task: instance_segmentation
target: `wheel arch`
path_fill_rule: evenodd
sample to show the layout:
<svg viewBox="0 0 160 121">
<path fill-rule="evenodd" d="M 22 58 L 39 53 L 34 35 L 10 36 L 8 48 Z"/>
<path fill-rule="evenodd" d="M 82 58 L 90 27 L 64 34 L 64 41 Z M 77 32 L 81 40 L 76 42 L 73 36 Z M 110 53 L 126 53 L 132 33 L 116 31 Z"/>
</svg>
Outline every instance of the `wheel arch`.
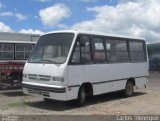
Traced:
<svg viewBox="0 0 160 121">
<path fill-rule="evenodd" d="M 136 83 L 135 78 L 131 77 L 127 80 L 127 82 L 130 81 L 132 82 L 135 87 L 136 85 Z"/>
<path fill-rule="evenodd" d="M 81 84 L 79 89 L 80 90 L 81 87 L 84 86 L 86 93 L 91 96 L 93 95 L 93 87 L 91 83 L 90 82 L 86 82 Z M 78 90 L 78 94 L 79 92 Z"/>
</svg>

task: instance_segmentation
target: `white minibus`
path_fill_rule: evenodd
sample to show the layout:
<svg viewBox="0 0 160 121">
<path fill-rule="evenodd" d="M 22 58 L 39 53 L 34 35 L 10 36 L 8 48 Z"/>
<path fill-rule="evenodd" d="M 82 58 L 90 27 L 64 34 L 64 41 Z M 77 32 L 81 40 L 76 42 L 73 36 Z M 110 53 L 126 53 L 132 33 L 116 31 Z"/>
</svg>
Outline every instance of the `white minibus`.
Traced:
<svg viewBox="0 0 160 121">
<path fill-rule="evenodd" d="M 148 60 L 145 40 L 141 38 L 129 37 L 126 36 L 112 35 L 101 33 L 69 30 L 67 31 L 58 31 L 46 34 L 41 36 L 39 40 L 27 61 L 24 68 L 23 75 L 23 80 L 22 85 L 24 94 L 34 95 L 42 97 L 45 101 L 49 101 L 51 99 L 65 101 L 76 99 L 79 105 L 83 105 L 86 100 L 86 97 L 116 91 L 122 90 L 126 97 L 132 96 L 134 87 L 145 87 L 148 80 Z"/>
</svg>

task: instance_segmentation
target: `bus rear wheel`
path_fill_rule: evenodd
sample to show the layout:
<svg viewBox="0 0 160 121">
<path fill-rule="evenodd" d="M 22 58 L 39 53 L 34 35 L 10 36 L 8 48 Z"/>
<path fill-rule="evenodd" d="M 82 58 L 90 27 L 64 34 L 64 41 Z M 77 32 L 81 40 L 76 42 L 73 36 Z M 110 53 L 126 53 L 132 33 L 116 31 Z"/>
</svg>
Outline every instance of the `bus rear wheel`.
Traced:
<svg viewBox="0 0 160 121">
<path fill-rule="evenodd" d="M 86 98 L 86 94 L 87 96 L 86 92 L 85 87 L 82 85 L 79 90 L 77 102 L 79 106 L 83 106 L 85 102 Z"/>
<path fill-rule="evenodd" d="M 127 81 L 125 88 L 123 92 L 124 92 L 124 96 L 127 97 L 128 97 L 132 96 L 134 91 L 134 87 L 132 86 L 134 86 L 132 81 Z"/>
</svg>

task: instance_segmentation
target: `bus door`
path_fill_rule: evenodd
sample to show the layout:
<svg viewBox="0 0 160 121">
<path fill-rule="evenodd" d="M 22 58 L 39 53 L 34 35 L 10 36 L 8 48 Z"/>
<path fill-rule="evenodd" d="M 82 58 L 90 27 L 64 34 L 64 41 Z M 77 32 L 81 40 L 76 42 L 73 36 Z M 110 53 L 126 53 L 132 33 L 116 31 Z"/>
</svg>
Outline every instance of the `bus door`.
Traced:
<svg viewBox="0 0 160 121">
<path fill-rule="evenodd" d="M 79 85 L 82 83 L 83 79 L 84 75 L 83 77 L 83 68 L 81 64 L 81 60 L 80 49 L 80 41 L 78 40 L 75 44 L 72 54 L 68 67 L 68 86 L 72 86 Z"/>
</svg>

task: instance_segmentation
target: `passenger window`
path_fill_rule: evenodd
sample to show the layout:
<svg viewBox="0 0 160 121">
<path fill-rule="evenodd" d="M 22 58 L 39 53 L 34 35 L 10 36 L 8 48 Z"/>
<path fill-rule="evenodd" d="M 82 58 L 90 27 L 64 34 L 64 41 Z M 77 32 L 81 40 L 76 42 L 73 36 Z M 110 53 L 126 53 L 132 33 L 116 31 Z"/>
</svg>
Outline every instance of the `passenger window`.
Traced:
<svg viewBox="0 0 160 121">
<path fill-rule="evenodd" d="M 117 62 L 125 62 L 129 61 L 128 52 L 127 46 L 127 42 L 124 40 L 118 40 L 114 39 L 114 40 L 107 39 L 106 42 L 106 51 L 107 51 L 106 53 L 108 62 L 114 63 Z"/>
<path fill-rule="evenodd" d="M 90 45 L 90 41 L 89 37 L 85 36 L 81 36 L 80 38 L 81 44 L 81 53 L 82 63 L 85 64 L 92 62 L 91 61 L 91 53 L 90 49 L 91 49 Z"/>
<path fill-rule="evenodd" d="M 96 63 L 101 63 L 105 62 L 105 53 L 103 39 L 101 38 L 93 38 L 94 46 L 94 59 Z"/>
<path fill-rule="evenodd" d="M 80 44 L 78 40 L 76 43 L 76 45 L 72 56 L 71 63 L 72 64 L 80 64 L 81 60 L 80 59 Z"/>
<path fill-rule="evenodd" d="M 132 62 L 142 62 L 146 60 L 145 53 L 144 45 L 143 42 L 134 41 L 130 41 L 129 43 L 130 53 L 130 58 Z"/>
<path fill-rule="evenodd" d="M 129 43 L 130 49 L 130 51 L 143 51 L 143 42 L 134 41 L 130 41 Z"/>
</svg>

